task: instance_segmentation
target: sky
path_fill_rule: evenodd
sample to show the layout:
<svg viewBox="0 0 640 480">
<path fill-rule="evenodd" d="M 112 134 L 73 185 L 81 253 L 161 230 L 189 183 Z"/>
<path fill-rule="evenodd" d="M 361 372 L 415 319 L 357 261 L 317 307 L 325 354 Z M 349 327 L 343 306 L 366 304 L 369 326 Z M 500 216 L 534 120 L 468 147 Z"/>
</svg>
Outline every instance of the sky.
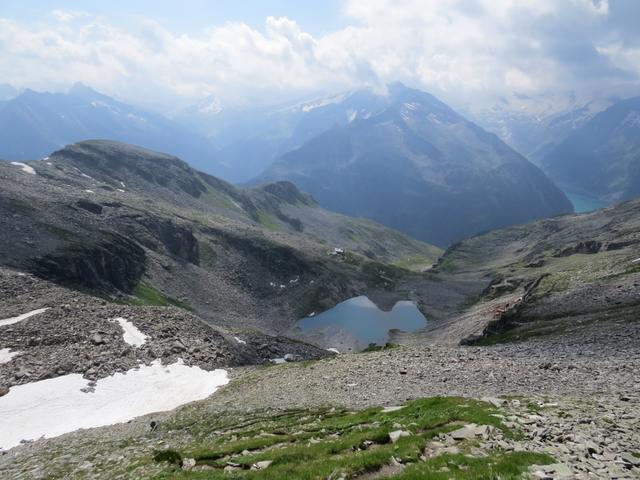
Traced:
<svg viewBox="0 0 640 480">
<path fill-rule="evenodd" d="M 379 88 L 393 80 L 430 91 L 455 106 L 471 110 L 506 104 L 513 109 L 584 101 L 596 97 L 622 97 L 640 94 L 640 0 L 625 0 L 212 0 L 150 1 L 35 0 L 27 2 L 0 0 L 0 82 L 17 87 L 61 92 L 78 81 L 117 98 L 161 111 L 176 110 L 213 94 L 225 105 L 270 103 L 363 87 Z"/>
</svg>

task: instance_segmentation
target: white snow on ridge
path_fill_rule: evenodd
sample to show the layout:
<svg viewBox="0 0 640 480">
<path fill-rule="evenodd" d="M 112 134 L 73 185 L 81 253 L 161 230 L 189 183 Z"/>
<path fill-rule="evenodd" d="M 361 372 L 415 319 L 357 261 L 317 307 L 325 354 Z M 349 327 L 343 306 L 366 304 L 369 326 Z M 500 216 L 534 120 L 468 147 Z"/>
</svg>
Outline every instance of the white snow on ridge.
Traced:
<svg viewBox="0 0 640 480">
<path fill-rule="evenodd" d="M 124 318 L 119 317 L 112 320 L 113 321 L 118 322 L 123 330 L 123 339 L 127 344 L 138 347 L 142 346 L 145 343 L 148 336 L 142 332 L 132 323 Z"/>
<path fill-rule="evenodd" d="M 162 366 L 159 359 L 148 366 L 142 366 L 137 370 L 130 370 L 126 374 L 118 373 L 98 381 L 93 394 L 79 391 L 87 386 L 88 381 L 79 374 L 72 374 L 12 387 L 7 395 L 0 397 L 0 449 L 8 449 L 19 445 L 21 440 L 36 440 L 42 437 L 50 438 L 83 428 L 90 428 L 126 422 L 136 417 L 155 412 L 171 410 L 181 405 L 206 398 L 229 381 L 226 371 L 220 369 L 208 372 L 197 367 L 190 367 L 183 364 L 182 359 L 168 366 Z"/>
<path fill-rule="evenodd" d="M 38 309 L 18 316 L 9 318 L 8 319 L 0 320 L 0 326 L 4 326 L 14 324 L 20 322 L 38 314 L 45 312 L 49 308 L 41 308 L 43 309 Z"/>
<path fill-rule="evenodd" d="M 32 167 L 21 162 L 11 162 L 11 166 L 12 165 L 20 167 L 22 171 L 29 174 L 36 175 L 36 172 Z"/>
<path fill-rule="evenodd" d="M 235 336 L 234 339 L 237 343 L 241 344 L 245 344 L 245 346 L 247 342 L 246 341 L 239 338 L 240 337 Z"/>
<path fill-rule="evenodd" d="M 12 360 L 12 358 L 20 354 L 21 353 L 16 351 L 12 352 L 10 348 L 3 348 L 1 349 L 0 350 L 0 364 L 7 363 Z"/>
</svg>

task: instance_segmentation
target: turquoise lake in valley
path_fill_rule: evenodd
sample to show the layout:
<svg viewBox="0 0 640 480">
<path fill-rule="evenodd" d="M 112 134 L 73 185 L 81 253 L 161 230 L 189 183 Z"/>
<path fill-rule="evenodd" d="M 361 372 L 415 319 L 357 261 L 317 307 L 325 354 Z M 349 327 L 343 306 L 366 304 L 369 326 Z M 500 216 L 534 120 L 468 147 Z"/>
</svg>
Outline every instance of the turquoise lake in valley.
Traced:
<svg viewBox="0 0 640 480">
<path fill-rule="evenodd" d="M 341 328 L 349 332 L 366 345 L 373 343 L 383 346 L 389 339 L 389 330 L 396 329 L 408 332 L 418 330 L 426 326 L 427 320 L 412 301 L 398 301 L 390 311 L 382 311 L 370 300 L 365 296 L 359 296 L 340 303 L 333 308 L 320 314 L 300 320 L 298 324 L 303 331 L 311 331 L 330 326 Z"/>
</svg>

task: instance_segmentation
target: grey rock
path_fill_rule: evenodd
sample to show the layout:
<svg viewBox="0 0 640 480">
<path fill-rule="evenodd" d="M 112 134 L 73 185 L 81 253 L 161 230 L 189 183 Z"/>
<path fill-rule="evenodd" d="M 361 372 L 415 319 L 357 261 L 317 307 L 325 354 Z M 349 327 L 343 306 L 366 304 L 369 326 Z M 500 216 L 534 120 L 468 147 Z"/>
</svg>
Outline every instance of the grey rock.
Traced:
<svg viewBox="0 0 640 480">
<path fill-rule="evenodd" d="M 389 437 L 392 443 L 396 443 L 400 438 L 405 437 L 411 436 L 412 434 L 411 432 L 403 430 L 394 430 L 396 431 L 389 432 Z"/>
<path fill-rule="evenodd" d="M 267 468 L 274 462 L 270 460 L 266 460 L 264 461 L 260 461 L 255 463 L 251 466 L 251 470 L 262 470 Z"/>
</svg>

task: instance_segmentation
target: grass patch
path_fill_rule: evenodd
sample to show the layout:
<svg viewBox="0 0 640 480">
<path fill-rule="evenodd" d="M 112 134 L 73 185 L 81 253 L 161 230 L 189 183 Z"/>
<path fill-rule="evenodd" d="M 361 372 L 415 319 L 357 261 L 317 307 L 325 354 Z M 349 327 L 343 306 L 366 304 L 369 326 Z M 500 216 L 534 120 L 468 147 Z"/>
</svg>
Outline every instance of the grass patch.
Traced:
<svg viewBox="0 0 640 480">
<path fill-rule="evenodd" d="M 503 480 L 520 479 L 531 465 L 543 465 L 553 463 L 553 458 L 548 455 L 528 452 L 508 452 L 494 451 L 488 457 L 480 458 L 460 454 L 456 455 L 442 455 L 420 464 L 415 464 L 408 467 L 400 474 L 394 477 L 399 480 L 411 480 L 426 479 L 441 480 L 458 479 L 462 480 L 471 479 L 499 479 Z"/>
<path fill-rule="evenodd" d="M 200 266 L 206 269 L 214 267 L 217 261 L 218 256 L 216 251 L 214 247 L 210 242 L 205 240 L 199 242 L 199 260 Z"/>
<path fill-rule="evenodd" d="M 416 272 L 420 272 L 426 269 L 431 268 L 434 263 L 435 258 L 421 255 L 415 255 L 413 256 L 404 258 L 393 262 L 393 265 L 397 266 L 397 267 Z"/>
<path fill-rule="evenodd" d="M 201 194 L 200 199 L 209 205 L 216 208 L 233 210 L 242 211 L 242 209 L 235 204 L 226 196 L 222 194 L 215 189 L 211 187 L 207 187 L 207 190 Z"/>
<path fill-rule="evenodd" d="M 341 475 L 348 477 L 378 470 L 391 462 L 392 457 L 404 462 L 413 462 L 397 478 L 515 478 L 532 464 L 550 463 L 549 457 L 524 453 L 503 453 L 495 450 L 488 457 L 474 458 L 463 455 L 444 455 L 425 461 L 419 459 L 426 444 L 441 433 L 457 429 L 461 424 L 474 423 L 502 429 L 507 436 L 517 436 L 517 432 L 508 431 L 494 414 L 499 411 L 491 405 L 480 401 L 454 397 L 435 397 L 408 402 L 402 409 L 385 412 L 379 407 L 355 412 L 342 409 L 326 408 L 277 412 L 260 412 L 235 416 L 231 414 L 212 415 L 194 420 L 193 412 L 187 411 L 162 427 L 173 431 L 187 428 L 195 442 L 180 452 L 170 452 L 166 468 L 159 478 L 192 479 L 324 479 L 332 475 L 337 478 Z M 194 458 L 204 471 L 183 471 L 171 463 L 175 453 L 183 458 Z M 412 433 L 394 443 L 390 441 L 389 432 L 401 429 Z M 261 461 L 271 461 L 271 465 L 263 470 L 250 470 L 251 465 Z M 473 445 L 473 441 L 459 443 L 463 451 Z M 225 472 L 224 467 L 230 464 L 236 465 L 234 472 Z M 496 475 L 484 476 L 487 471 Z M 449 471 L 439 471 L 446 466 Z"/>
<path fill-rule="evenodd" d="M 388 350 L 400 348 L 400 345 L 398 344 L 388 342 L 384 345 L 378 345 L 374 343 L 368 344 L 370 345 L 359 353 L 362 353 L 376 352 L 379 351 Z"/>
<path fill-rule="evenodd" d="M 258 211 L 257 215 L 259 223 L 266 228 L 273 231 L 280 231 L 280 225 L 277 219 L 272 215 L 264 211 Z"/>
<path fill-rule="evenodd" d="M 156 289 L 152 286 L 144 282 L 140 282 L 134 289 L 132 298 L 131 296 L 127 303 L 131 305 L 146 306 L 174 306 L 192 311 L 192 307 L 178 300 L 168 296 Z"/>
</svg>

